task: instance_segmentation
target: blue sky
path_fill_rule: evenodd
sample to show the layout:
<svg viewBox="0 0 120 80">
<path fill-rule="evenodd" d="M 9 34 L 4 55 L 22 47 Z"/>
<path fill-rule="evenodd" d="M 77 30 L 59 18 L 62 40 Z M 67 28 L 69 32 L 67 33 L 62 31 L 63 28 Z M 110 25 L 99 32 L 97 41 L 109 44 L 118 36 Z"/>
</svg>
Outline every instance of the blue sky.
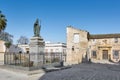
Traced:
<svg viewBox="0 0 120 80">
<path fill-rule="evenodd" d="M 44 39 L 45 41 L 58 42 L 66 42 L 66 27 L 70 25 L 75 26 L 73 27 L 88 31 L 92 34 L 99 34 L 116 33 L 120 33 L 120 0 L 0 0 L 0 10 L 1 10 L 3 14 L 5 14 L 8 21 L 7 23 L 7 27 L 5 31 L 13 35 L 14 37 L 14 43 L 16 43 L 16 40 L 19 39 L 20 36 L 25 36 L 29 38 L 31 38 L 33 35 L 33 25 L 37 17 L 38 18 L 41 20 L 41 35 Z"/>
</svg>

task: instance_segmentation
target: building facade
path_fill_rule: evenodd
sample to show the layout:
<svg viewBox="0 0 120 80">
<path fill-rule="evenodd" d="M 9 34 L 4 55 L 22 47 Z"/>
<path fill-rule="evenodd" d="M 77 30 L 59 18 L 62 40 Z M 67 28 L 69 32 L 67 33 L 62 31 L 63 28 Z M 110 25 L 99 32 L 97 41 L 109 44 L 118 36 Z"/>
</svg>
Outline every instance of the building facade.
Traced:
<svg viewBox="0 0 120 80">
<path fill-rule="evenodd" d="M 61 59 L 62 60 L 66 61 L 66 44 L 64 43 L 45 43 L 45 51 L 44 51 L 46 56 L 48 59 L 52 58 L 52 57 Z"/>
<path fill-rule="evenodd" d="M 4 53 L 6 49 L 4 44 L 5 42 L 1 40 L 0 41 L 0 53 Z"/>
<path fill-rule="evenodd" d="M 4 44 L 5 42 L 1 40 L 0 41 L 0 62 L 3 62 L 4 60 L 4 54 L 6 49 Z"/>
<path fill-rule="evenodd" d="M 92 54 L 90 56 L 93 61 L 96 60 L 107 60 L 115 62 L 119 62 L 120 60 L 120 54 L 119 56 L 120 50 L 120 34 L 100 34 L 98 35 L 90 35 L 89 40 L 89 47 L 88 45 L 89 49 L 89 53 Z"/>
<path fill-rule="evenodd" d="M 59 52 L 66 53 L 66 44 L 64 43 L 45 43 L 45 52 L 51 52 L 49 53 L 54 52 Z"/>
<path fill-rule="evenodd" d="M 119 62 L 120 60 L 120 34 L 97 34 L 95 35 L 91 34 L 87 31 L 82 30 L 74 28 L 70 26 L 68 27 L 67 28 L 67 60 L 68 64 L 76 64 L 80 63 L 85 59 L 93 61 L 93 62 L 98 61 L 106 61 Z"/>
<path fill-rule="evenodd" d="M 53 43 L 47 42 L 46 44 L 45 42 L 45 47 L 44 52 L 47 53 L 57 52 L 58 53 L 66 53 L 66 44 L 64 43 Z M 29 45 L 27 44 L 18 44 L 17 47 L 21 49 L 18 49 L 18 52 L 27 53 L 29 53 Z"/>
<path fill-rule="evenodd" d="M 20 53 L 29 53 L 29 45 L 27 44 L 18 44 L 17 47 L 19 48 L 18 51 Z"/>
</svg>

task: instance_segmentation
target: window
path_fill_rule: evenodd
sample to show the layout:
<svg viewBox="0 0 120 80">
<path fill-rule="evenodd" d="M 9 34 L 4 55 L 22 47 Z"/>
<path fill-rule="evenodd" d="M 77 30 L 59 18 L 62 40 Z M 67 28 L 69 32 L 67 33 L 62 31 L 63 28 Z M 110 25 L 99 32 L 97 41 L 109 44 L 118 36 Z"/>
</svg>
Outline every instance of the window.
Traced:
<svg viewBox="0 0 120 80">
<path fill-rule="evenodd" d="M 56 49 L 55 52 L 59 52 L 59 49 Z"/>
<path fill-rule="evenodd" d="M 74 51 L 74 46 L 72 46 L 72 51 Z"/>
<path fill-rule="evenodd" d="M 48 49 L 45 49 L 45 55 L 48 56 Z"/>
<path fill-rule="evenodd" d="M 51 52 L 53 52 L 53 49 L 51 49 Z"/>
<path fill-rule="evenodd" d="M 114 50 L 113 53 L 113 59 L 119 59 L 119 51 L 118 50 Z"/>
<path fill-rule="evenodd" d="M 30 51 L 26 51 L 27 55 L 29 52 Z"/>
<path fill-rule="evenodd" d="M 93 42 L 97 41 L 95 40 L 97 39 L 93 39 Z"/>
<path fill-rule="evenodd" d="M 46 54 L 48 51 L 48 49 L 45 49 Z"/>
<path fill-rule="evenodd" d="M 118 38 L 114 38 L 114 42 L 117 43 L 118 43 Z"/>
<path fill-rule="evenodd" d="M 104 39 L 103 42 L 105 44 L 107 44 L 107 40 Z"/>
<path fill-rule="evenodd" d="M 74 44 L 75 43 L 79 43 L 79 34 L 77 33 L 75 33 L 73 39 Z"/>
<path fill-rule="evenodd" d="M 66 49 L 63 49 L 63 53 L 66 53 Z"/>
<path fill-rule="evenodd" d="M 96 58 L 97 56 L 96 51 L 92 51 L 92 58 Z"/>
<path fill-rule="evenodd" d="M 94 44 L 96 44 L 96 39 L 93 39 L 92 42 Z"/>
</svg>

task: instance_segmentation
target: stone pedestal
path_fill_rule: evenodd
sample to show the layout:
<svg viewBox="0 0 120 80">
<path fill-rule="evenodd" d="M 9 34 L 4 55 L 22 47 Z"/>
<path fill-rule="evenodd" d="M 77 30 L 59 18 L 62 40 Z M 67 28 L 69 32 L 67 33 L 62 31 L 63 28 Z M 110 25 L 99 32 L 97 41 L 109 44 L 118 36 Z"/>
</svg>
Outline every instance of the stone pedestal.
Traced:
<svg viewBox="0 0 120 80">
<path fill-rule="evenodd" d="M 32 37 L 30 40 L 30 61 L 33 61 L 33 65 L 35 66 L 42 65 L 44 60 L 44 50 L 45 44 L 44 40 L 40 37 Z"/>
</svg>

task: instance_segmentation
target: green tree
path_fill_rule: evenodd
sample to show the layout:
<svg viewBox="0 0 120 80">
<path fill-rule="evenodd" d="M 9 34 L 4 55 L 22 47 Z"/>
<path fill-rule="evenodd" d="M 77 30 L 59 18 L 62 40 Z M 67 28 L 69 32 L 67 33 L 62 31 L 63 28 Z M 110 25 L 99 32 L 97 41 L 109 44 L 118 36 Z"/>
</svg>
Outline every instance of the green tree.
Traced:
<svg viewBox="0 0 120 80">
<path fill-rule="evenodd" d="M 0 32 L 4 30 L 6 27 L 7 23 L 7 19 L 6 19 L 4 14 L 2 14 L 1 10 L 0 12 Z"/>
<path fill-rule="evenodd" d="M 3 31 L 5 30 L 7 23 L 7 19 L 6 19 L 4 14 L 2 14 L 1 10 L 0 13 L 0 40 L 6 41 L 5 42 L 5 44 L 4 44 L 6 47 L 6 53 L 7 51 L 10 47 L 13 41 L 13 39 L 12 41 L 13 36 L 6 32 Z"/>
</svg>

